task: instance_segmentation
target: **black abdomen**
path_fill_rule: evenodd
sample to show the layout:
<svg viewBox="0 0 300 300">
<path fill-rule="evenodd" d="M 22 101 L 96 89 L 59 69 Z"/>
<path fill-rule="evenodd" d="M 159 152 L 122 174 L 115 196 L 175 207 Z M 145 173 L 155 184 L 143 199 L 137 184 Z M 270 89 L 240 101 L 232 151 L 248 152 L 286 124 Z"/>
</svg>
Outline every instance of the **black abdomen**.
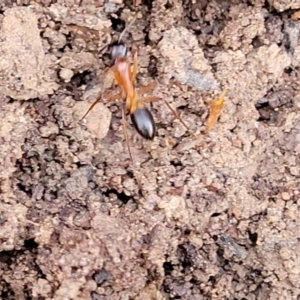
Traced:
<svg viewBox="0 0 300 300">
<path fill-rule="evenodd" d="M 156 130 L 155 123 L 153 117 L 151 113 L 147 108 L 143 107 L 138 109 L 132 114 L 131 115 L 131 119 L 134 126 L 140 135 L 146 139 L 152 140 L 154 138 Z"/>
</svg>

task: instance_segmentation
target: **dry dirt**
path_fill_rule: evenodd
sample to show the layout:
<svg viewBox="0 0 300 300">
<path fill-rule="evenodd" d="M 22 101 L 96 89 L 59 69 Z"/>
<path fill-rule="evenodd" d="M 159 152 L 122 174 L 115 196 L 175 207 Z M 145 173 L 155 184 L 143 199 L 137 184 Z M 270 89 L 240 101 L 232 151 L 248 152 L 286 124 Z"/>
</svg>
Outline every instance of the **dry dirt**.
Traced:
<svg viewBox="0 0 300 300">
<path fill-rule="evenodd" d="M 0 192 L 0 299 L 44 299 L 143 300 L 182 299 L 195 300 L 224 299 L 233 300 L 300 299 L 300 80 L 300 0 L 294 0 L 215 0 L 211 1 L 167 0 L 136 0 L 136 6 L 129 0 L 1 0 L 0 5 L 0 104 Z M 101 101 L 82 124 L 77 122 L 92 102 L 108 88 L 107 70 L 111 63 L 109 56 L 103 47 L 118 39 L 120 33 L 133 18 L 137 19 L 122 38 L 128 46 L 138 49 L 139 60 L 138 87 L 157 82 L 149 94 L 165 99 L 178 111 L 189 127 L 189 131 L 174 117 L 162 100 L 149 105 L 157 125 L 157 135 L 152 142 L 143 140 L 129 123 L 128 128 L 133 153 L 142 185 L 142 196 L 134 176 L 124 137 L 121 114 L 122 101 Z M 208 134 L 202 134 L 210 103 L 224 88 L 228 89 L 225 107 L 217 124 Z"/>
</svg>

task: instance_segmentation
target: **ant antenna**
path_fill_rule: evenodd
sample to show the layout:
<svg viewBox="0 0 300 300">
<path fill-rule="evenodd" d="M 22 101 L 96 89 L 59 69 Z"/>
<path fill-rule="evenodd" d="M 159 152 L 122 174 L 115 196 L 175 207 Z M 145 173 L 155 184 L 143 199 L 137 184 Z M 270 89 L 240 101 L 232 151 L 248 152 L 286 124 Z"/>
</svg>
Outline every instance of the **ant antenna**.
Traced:
<svg viewBox="0 0 300 300">
<path fill-rule="evenodd" d="M 135 22 L 136 18 L 135 16 L 131 21 L 125 28 L 120 35 L 118 40 L 118 44 L 120 44 L 121 40 L 126 32 L 131 26 L 134 22 Z M 109 43 L 105 44 L 99 51 L 99 54 L 103 52 L 111 43 Z"/>
<path fill-rule="evenodd" d="M 125 28 L 120 35 L 118 40 L 118 44 L 119 44 L 122 38 L 126 32 L 132 25 L 135 21 L 136 19 L 136 17 L 134 17 L 131 21 Z"/>
</svg>

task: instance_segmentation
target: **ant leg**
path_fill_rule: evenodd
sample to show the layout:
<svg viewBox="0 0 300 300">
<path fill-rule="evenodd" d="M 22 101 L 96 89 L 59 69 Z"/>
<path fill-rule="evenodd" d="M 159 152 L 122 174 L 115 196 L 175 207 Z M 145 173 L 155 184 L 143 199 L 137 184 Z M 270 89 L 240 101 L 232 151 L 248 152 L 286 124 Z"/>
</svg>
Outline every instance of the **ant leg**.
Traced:
<svg viewBox="0 0 300 300">
<path fill-rule="evenodd" d="M 137 73 L 138 66 L 137 55 L 137 51 L 135 51 L 134 56 L 134 60 L 133 69 L 130 75 L 130 78 L 132 82 L 135 78 Z"/>
<path fill-rule="evenodd" d="M 142 100 L 143 103 L 150 103 L 160 101 L 161 99 L 160 97 L 150 96 L 148 97 L 144 97 Z"/>
<path fill-rule="evenodd" d="M 171 111 L 176 119 L 178 119 L 187 130 L 190 131 L 190 129 L 189 128 L 181 118 L 179 115 L 171 106 L 165 99 L 164 101 L 167 106 Z M 148 102 L 146 103 L 155 102 L 161 100 L 161 98 L 157 97 L 147 97 L 143 99 L 143 102 Z"/>
<path fill-rule="evenodd" d="M 166 105 L 171 111 L 176 119 L 178 119 L 181 123 L 187 130 L 188 131 L 190 131 L 189 127 L 186 124 L 181 118 L 179 115 L 171 106 L 165 99 L 164 101 Z M 153 101 L 150 102 L 158 101 L 156 99 L 158 97 L 152 97 L 155 98 L 155 100 Z M 156 84 L 159 84 L 159 82 L 156 78 Z"/>
<path fill-rule="evenodd" d="M 78 121 L 81 122 L 88 114 L 100 100 L 101 98 L 102 97 L 98 97 L 89 108 L 82 118 Z"/>
<path fill-rule="evenodd" d="M 102 98 L 104 98 L 108 100 L 115 100 L 119 98 L 120 98 L 120 94 L 119 92 L 117 93 L 110 93 L 104 94 L 101 98 L 101 96 L 96 99 L 92 104 L 84 115 L 79 121 L 80 123 L 88 114 Z"/>
<path fill-rule="evenodd" d="M 107 68 L 109 69 L 105 71 L 106 75 L 103 81 L 103 90 L 105 90 L 110 87 L 111 87 L 113 83 L 114 77 L 113 69 L 111 68 Z M 101 99 L 102 98 L 100 95 L 100 97 L 96 99 L 85 114 L 79 121 L 80 122 L 83 120 L 94 107 Z M 115 100 L 117 99 L 119 95 L 117 95 L 117 98 L 115 93 L 107 93 L 109 94 L 104 94 L 105 96 L 103 97 L 109 100 Z"/>
<path fill-rule="evenodd" d="M 142 195 L 142 185 L 140 179 L 137 175 L 136 169 L 135 168 L 135 164 L 131 150 L 128 134 L 127 130 L 127 126 L 125 112 L 123 105 L 122 107 L 122 114 L 123 126 L 125 138 L 128 150 L 130 157 L 130 158 L 132 165 L 134 176 L 136 178 L 138 185 L 139 189 Z"/>
<path fill-rule="evenodd" d="M 130 146 L 128 134 L 126 127 L 127 123 L 126 124 L 126 119 L 124 107 L 122 105 L 122 114 L 123 126 L 125 138 L 129 153 L 132 165 L 133 165 L 133 169 L 135 165 L 133 158 Z"/>
<path fill-rule="evenodd" d="M 187 125 L 185 123 L 181 118 L 177 112 L 173 109 L 167 101 L 164 101 L 167 106 L 171 111 L 176 119 L 178 119 L 187 130 L 189 131 L 189 129 Z M 139 89 L 145 93 L 149 92 L 149 90 L 153 90 L 156 86 L 158 84 L 160 84 L 156 81 L 154 81 L 150 83 L 146 86 Z M 161 100 L 161 98 L 153 96 L 151 97 L 147 97 L 143 98 L 143 102 L 149 103 L 153 102 L 157 102 L 157 101 Z"/>
<path fill-rule="evenodd" d="M 152 81 L 145 86 L 139 87 L 138 90 L 140 94 L 148 94 L 148 93 L 153 91 L 157 85 L 157 82 L 153 80 L 154 81 Z M 148 101 L 151 102 L 153 101 Z"/>
<path fill-rule="evenodd" d="M 164 101 L 167 106 L 171 111 L 173 113 L 174 117 L 178 119 L 187 130 L 190 131 L 189 127 L 184 123 L 186 122 L 184 122 L 176 111 L 176 110 L 173 109 L 169 103 L 165 100 Z"/>
</svg>

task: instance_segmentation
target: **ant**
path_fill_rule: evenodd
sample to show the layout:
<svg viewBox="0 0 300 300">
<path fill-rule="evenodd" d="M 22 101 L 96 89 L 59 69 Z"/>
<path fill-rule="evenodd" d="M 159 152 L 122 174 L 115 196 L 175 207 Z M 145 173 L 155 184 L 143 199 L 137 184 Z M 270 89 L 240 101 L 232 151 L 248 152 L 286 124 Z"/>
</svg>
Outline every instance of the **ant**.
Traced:
<svg viewBox="0 0 300 300">
<path fill-rule="evenodd" d="M 157 97 L 149 97 L 147 101 L 139 99 L 135 84 L 135 80 L 138 69 L 137 51 L 134 51 L 133 56 L 133 64 L 130 63 L 127 56 L 128 50 L 127 46 L 120 40 L 126 31 L 131 26 L 135 19 L 134 18 L 121 34 L 117 42 L 115 42 L 109 45 L 110 55 L 113 62 L 112 69 L 115 83 L 122 89 L 122 95 L 126 102 L 125 106 L 127 114 L 129 113 L 134 127 L 141 136 L 146 139 L 153 140 L 156 132 L 156 128 L 153 116 L 152 115 L 145 105 L 145 102 L 153 102 L 161 99 Z M 224 105 L 224 98 L 226 91 L 222 95 L 219 100 L 215 101 L 211 107 L 211 115 L 208 119 L 207 128 L 208 132 L 217 120 Z M 133 169 L 134 169 L 134 162 L 130 147 L 129 140 L 126 128 L 126 121 L 124 109 L 122 107 L 122 115 L 124 131 L 126 141 Z M 164 101 L 173 114 L 183 125 L 189 131 L 188 126 L 183 121 L 177 113 L 170 105 L 167 101 Z M 89 113 L 101 98 L 100 96 L 90 107 L 80 121 L 85 118 L 88 113 Z M 107 95 L 107 98 L 116 98 L 112 95 Z M 141 186 L 138 177 L 137 179 L 139 186 Z M 101 51 L 107 47 L 107 45 L 100 50 Z"/>
<path fill-rule="evenodd" d="M 145 105 L 145 102 L 152 102 L 159 100 L 161 98 L 155 97 L 150 97 L 145 101 L 139 98 L 135 84 L 135 80 L 138 69 L 137 51 L 134 51 L 133 60 L 133 64 L 130 63 L 127 57 L 128 52 L 128 48 L 121 40 L 121 39 L 125 32 L 132 24 L 135 19 L 128 25 L 121 34 L 117 42 L 114 42 L 108 46 L 113 65 L 111 69 L 113 72 L 115 82 L 122 90 L 122 95 L 126 102 L 125 106 L 126 110 L 130 115 L 132 123 L 137 132 L 144 138 L 148 140 L 153 140 L 155 136 L 156 130 L 154 119 L 151 113 Z M 122 114 L 124 126 L 124 131 L 127 144 L 131 160 L 134 166 L 133 156 L 132 158 L 126 126 L 125 114 L 123 107 Z M 178 118 L 184 126 L 188 129 L 185 123 L 181 119 L 174 109 L 165 101 L 165 102 L 176 118 Z M 84 119 L 86 116 L 93 108 L 101 98 L 100 96 L 90 107 L 86 113 L 81 119 L 80 121 Z M 107 98 L 114 98 L 114 95 L 107 95 Z M 102 49 L 106 48 L 106 45 Z"/>
<path fill-rule="evenodd" d="M 126 98 L 126 111 L 130 114 L 131 120 L 134 126 L 138 133 L 144 138 L 149 140 L 153 140 L 156 130 L 154 119 L 150 111 L 146 108 L 144 103 L 138 96 L 136 88 L 134 82 L 137 72 L 138 66 L 137 57 L 137 53 L 135 50 L 134 57 L 133 68 L 131 71 L 131 67 L 127 59 L 127 52 L 128 50 L 125 44 L 120 42 L 110 44 L 111 52 L 110 52 L 113 62 L 114 60 L 113 70 L 116 83 L 121 87 Z"/>
</svg>

